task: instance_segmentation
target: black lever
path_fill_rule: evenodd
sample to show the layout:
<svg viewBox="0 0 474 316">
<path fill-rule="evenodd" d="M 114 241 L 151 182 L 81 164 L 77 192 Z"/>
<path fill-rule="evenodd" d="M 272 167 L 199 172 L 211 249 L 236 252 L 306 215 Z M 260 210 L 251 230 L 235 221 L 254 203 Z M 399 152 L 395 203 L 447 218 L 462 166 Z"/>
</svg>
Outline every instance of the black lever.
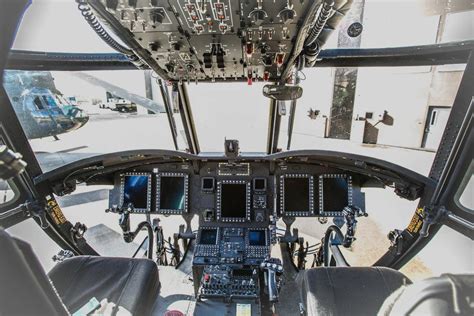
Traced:
<svg viewBox="0 0 474 316">
<path fill-rule="evenodd" d="M 305 248 L 304 242 L 304 238 L 300 237 L 298 240 L 299 248 L 298 247 L 297 258 L 297 266 L 299 270 L 301 270 L 305 269 L 306 259 L 307 254 L 309 245 L 307 241 L 306 243 L 306 247 Z"/>
<path fill-rule="evenodd" d="M 357 221 L 356 217 L 363 216 L 367 217 L 369 215 L 363 211 L 359 208 L 355 206 L 346 206 L 343 210 L 344 219 L 346 224 L 347 228 L 346 234 L 344 235 L 343 246 L 349 248 L 356 239 L 355 236 L 357 225 Z"/>
<path fill-rule="evenodd" d="M 148 246 L 147 255 L 149 259 L 153 259 L 153 235 L 154 233 L 151 224 L 147 221 L 140 222 L 134 232 L 130 231 L 130 214 L 133 210 L 133 205 L 129 205 L 126 207 L 118 208 L 114 211 L 116 211 L 120 214 L 119 221 L 119 225 L 122 229 L 124 241 L 128 243 L 132 242 L 142 229 L 146 227 L 148 234 Z M 109 209 L 105 212 L 110 211 Z"/>
<path fill-rule="evenodd" d="M 155 234 L 156 242 L 156 251 L 157 261 L 158 265 L 163 265 L 167 266 L 168 265 L 168 261 L 166 252 L 165 241 L 163 233 L 163 229 L 161 225 L 160 226 L 160 222 L 159 218 L 155 218 L 154 220 L 153 218 L 153 225 Z"/>
<path fill-rule="evenodd" d="M 124 236 L 130 232 L 130 213 L 127 209 L 120 214 L 119 221 L 119 225 L 121 228 L 124 234 Z"/>
<path fill-rule="evenodd" d="M 265 283 L 267 286 L 268 297 L 270 302 L 278 302 L 279 298 L 279 294 L 278 293 L 280 285 L 277 279 L 283 272 L 283 267 L 280 259 L 275 258 L 271 258 L 266 260 L 260 264 L 260 268 L 264 273 L 265 279 Z"/>
</svg>

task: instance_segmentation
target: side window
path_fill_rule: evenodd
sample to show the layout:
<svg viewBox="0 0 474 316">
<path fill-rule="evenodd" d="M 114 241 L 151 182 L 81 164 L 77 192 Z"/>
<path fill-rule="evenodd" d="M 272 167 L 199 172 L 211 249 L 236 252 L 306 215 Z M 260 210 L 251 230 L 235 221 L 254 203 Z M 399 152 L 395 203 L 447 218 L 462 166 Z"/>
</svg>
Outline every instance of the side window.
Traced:
<svg viewBox="0 0 474 316">
<path fill-rule="evenodd" d="M 469 167 L 468 171 L 464 177 L 458 190 L 455 195 L 455 202 L 459 207 L 472 213 L 474 213 L 474 162 L 471 161 L 470 167 Z"/>
<path fill-rule="evenodd" d="M 44 108 L 44 106 L 39 96 L 36 96 L 33 101 L 35 105 L 38 108 L 36 109 L 43 110 Z"/>
<path fill-rule="evenodd" d="M 52 107 L 57 107 L 57 105 L 54 99 L 50 96 L 49 95 L 45 95 L 44 97 L 43 95 L 43 99 L 46 105 L 51 108 Z"/>
</svg>

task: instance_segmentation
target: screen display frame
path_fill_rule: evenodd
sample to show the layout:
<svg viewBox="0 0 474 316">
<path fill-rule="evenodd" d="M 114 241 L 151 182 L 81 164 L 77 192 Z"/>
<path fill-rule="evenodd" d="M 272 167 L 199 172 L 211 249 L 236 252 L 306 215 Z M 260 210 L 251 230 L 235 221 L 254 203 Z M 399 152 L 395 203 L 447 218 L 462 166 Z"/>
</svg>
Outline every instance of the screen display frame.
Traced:
<svg viewBox="0 0 474 316">
<path fill-rule="evenodd" d="M 246 243 L 247 247 L 268 247 L 270 242 L 269 243 L 269 238 L 268 229 L 264 228 L 250 228 L 247 230 L 246 239 Z M 264 236 L 265 244 L 263 245 L 251 245 L 250 242 L 250 235 L 251 231 L 254 231 L 263 232 Z"/>
<path fill-rule="evenodd" d="M 144 213 L 150 212 L 151 210 L 151 184 L 152 186 L 151 179 L 152 179 L 151 174 L 147 173 L 133 172 L 127 172 L 129 173 L 124 173 L 120 175 L 120 206 L 123 207 L 124 205 L 125 183 L 125 179 L 126 177 L 137 176 L 146 176 L 147 178 L 147 188 L 146 197 L 147 203 L 146 208 L 138 208 L 134 207 L 133 212 Z"/>
<path fill-rule="evenodd" d="M 348 196 L 347 201 L 348 201 L 348 205 L 352 205 L 353 203 L 352 177 L 347 174 L 324 174 L 319 176 L 319 196 L 320 194 L 319 205 L 320 215 L 328 217 L 343 217 L 343 209 L 339 210 L 324 210 L 324 179 L 337 178 L 341 178 L 346 179 L 348 188 L 348 193 L 347 191 Z"/>
<path fill-rule="evenodd" d="M 310 217 L 315 215 L 314 190 L 314 176 L 307 174 L 284 174 L 280 176 L 280 212 L 282 216 Z M 309 211 L 285 211 L 285 179 L 308 179 L 309 191 L 308 197 L 309 201 Z"/>
<path fill-rule="evenodd" d="M 188 212 L 188 197 L 189 179 L 189 175 L 185 173 L 163 172 L 158 174 L 157 173 L 156 184 L 156 213 L 161 214 L 167 215 L 172 214 L 182 214 Z M 179 177 L 184 179 L 184 209 L 167 209 L 161 208 L 161 195 L 162 177 Z"/>
<path fill-rule="evenodd" d="M 220 239 L 219 232 L 219 228 L 215 227 L 201 227 L 198 232 L 198 236 L 197 243 L 198 245 L 207 246 L 217 246 Z M 216 232 L 216 236 L 215 243 L 211 244 L 205 243 L 206 244 L 201 243 L 202 233 L 206 230 L 213 230 Z"/>
<path fill-rule="evenodd" d="M 243 222 L 250 221 L 251 195 L 251 185 L 250 181 L 242 180 L 222 180 L 217 182 L 217 199 L 216 203 L 217 209 L 217 220 L 224 222 Z M 236 184 L 245 185 L 246 187 L 245 215 L 245 217 L 222 217 L 222 189 L 223 185 L 227 185 L 229 184 Z"/>
</svg>

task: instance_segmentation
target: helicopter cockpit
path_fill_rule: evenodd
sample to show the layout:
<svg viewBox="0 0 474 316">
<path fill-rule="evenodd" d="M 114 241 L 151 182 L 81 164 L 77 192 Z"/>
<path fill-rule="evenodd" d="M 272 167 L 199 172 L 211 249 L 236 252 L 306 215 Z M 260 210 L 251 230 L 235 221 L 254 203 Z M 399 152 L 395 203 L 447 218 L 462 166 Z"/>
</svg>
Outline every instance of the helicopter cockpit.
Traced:
<svg viewBox="0 0 474 316">
<path fill-rule="evenodd" d="M 361 8 L 365 1 L 347 0 L 294 1 L 290 0 L 76 0 L 76 12 L 92 31 L 116 53 L 101 54 L 44 52 L 10 49 L 19 21 L 28 4 L 24 1 L 7 2 L 3 11 L 11 32 L 5 55 L 5 84 L 1 97 L 7 106 L 0 108 L 0 175 L 17 195 L 10 201 L 0 202 L 0 225 L 6 228 L 31 218 L 62 250 L 54 256 L 55 264 L 46 275 L 28 244 L 0 230 L 0 243 L 10 259 L 0 259 L 0 314 L 113 315 L 359 315 L 472 314 L 473 273 L 447 275 L 422 281 L 420 287 L 399 269 L 413 258 L 445 224 L 472 239 L 472 206 L 459 202 L 462 195 L 472 189 L 472 153 L 465 149 L 472 145 L 472 92 L 474 61 L 474 39 L 401 48 L 367 48 L 324 49 L 331 35 L 341 31 L 346 38 L 357 39 L 363 31 Z M 381 157 L 386 145 L 378 146 L 379 126 L 394 126 L 393 111 L 381 111 L 377 118 L 368 110 L 357 117 L 348 106 L 349 94 L 358 95 L 352 76 L 357 67 L 431 66 L 464 64 L 446 125 L 434 150 L 424 148 L 430 137 L 425 129 L 420 151 L 428 151 L 433 162 L 427 176 Z M 164 115 L 172 149 L 131 149 L 112 137 L 95 148 L 97 155 L 81 155 L 88 146 L 63 147 L 69 138 L 48 131 L 36 135 L 54 135 L 56 142 L 32 148 L 14 101 L 13 88 L 23 89 L 29 77 L 33 86 L 48 76 L 48 86 L 63 100 L 75 100 L 55 88 L 66 72 L 81 71 L 70 84 L 61 86 L 63 91 L 73 91 L 84 82 L 102 89 L 107 100 L 84 105 L 85 111 L 70 102 L 69 109 L 90 114 L 77 130 L 96 129 L 81 136 L 88 141 L 102 137 L 110 121 L 120 121 L 122 133 L 135 133 L 150 115 Z M 218 152 L 201 151 L 191 98 L 201 85 L 213 85 L 205 99 L 217 98 L 214 91 L 229 83 L 259 87 L 270 104 L 265 152 L 241 151 L 242 140 L 225 137 Z M 348 139 L 345 124 L 360 127 L 363 149 L 376 147 L 382 154 L 375 157 L 341 150 L 330 148 L 292 149 L 297 102 L 309 89 L 302 89 L 305 68 L 334 66 L 341 75 L 331 82 L 339 107 L 333 107 L 321 129 L 325 138 Z M 380 229 L 361 224 L 375 212 L 393 202 L 395 198 L 417 204 L 404 229 L 389 228 L 384 250 L 371 265 L 351 265 L 352 251 L 363 239 L 366 249 L 381 236 Z M 92 73 L 133 69 L 145 70 L 146 99 Z M 81 204 L 100 202 L 81 209 L 92 217 L 114 225 L 113 230 L 102 224 L 91 228 L 63 210 L 76 193 Z M 427 129 L 441 119 L 446 106 L 425 111 Z M 287 150 L 282 150 L 281 129 L 283 117 L 288 115 Z M 446 5 L 443 10 L 474 12 L 473 5 Z M 388 191 L 374 205 L 368 192 L 373 189 Z M 397 144 L 388 151 L 393 156 L 413 149 Z M 311 107 L 306 121 L 322 120 L 320 113 Z M 122 150 L 100 152 L 101 147 L 119 146 Z M 253 138 L 251 124 L 240 126 Z M 163 102 L 147 97 L 158 91 Z M 140 134 L 127 142 L 141 144 Z M 57 124 L 55 116 L 48 112 L 47 120 Z M 86 187 L 100 188 L 88 195 Z M 57 71 L 53 78 L 42 71 Z M 420 93 L 415 91 L 407 96 L 418 98 Z M 72 151 L 81 153 L 68 161 Z M 218 106 L 224 108 L 227 100 L 220 100 Z M 136 113 L 141 106 L 147 113 Z M 198 128 L 206 133 L 205 123 Z M 27 71 L 37 71 L 34 78 Z"/>
</svg>

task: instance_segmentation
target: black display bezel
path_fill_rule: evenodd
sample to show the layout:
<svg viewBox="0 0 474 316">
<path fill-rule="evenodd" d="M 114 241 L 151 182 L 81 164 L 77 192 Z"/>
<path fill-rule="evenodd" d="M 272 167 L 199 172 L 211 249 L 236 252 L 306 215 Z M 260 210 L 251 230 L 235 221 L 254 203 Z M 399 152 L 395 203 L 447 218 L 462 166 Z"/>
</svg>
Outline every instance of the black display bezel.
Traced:
<svg viewBox="0 0 474 316">
<path fill-rule="evenodd" d="M 252 180 L 253 190 L 256 192 L 265 192 L 267 189 L 267 179 L 262 177 L 258 177 L 260 178 L 255 178 Z M 256 186 L 257 181 L 263 181 L 264 185 L 265 186 L 261 189 L 257 189 Z"/>
<path fill-rule="evenodd" d="M 217 220 L 223 222 L 243 222 L 250 221 L 251 197 L 251 185 L 249 181 L 243 180 L 222 180 L 217 182 L 217 199 L 216 203 L 217 213 Z M 246 203 L 245 201 L 246 208 L 245 212 L 247 216 L 243 217 L 222 217 L 222 185 L 226 184 L 244 184 L 246 187 Z"/>
<path fill-rule="evenodd" d="M 155 208 L 156 213 L 165 215 L 172 214 L 182 214 L 188 212 L 188 205 L 189 193 L 188 195 L 189 187 L 189 178 L 188 174 L 184 173 L 165 172 L 157 174 L 156 185 L 156 210 Z M 185 194 L 184 203 L 184 209 L 180 210 L 181 209 L 164 209 L 160 208 L 160 200 L 161 178 L 164 177 L 180 177 L 184 178 L 184 196 Z"/>
<path fill-rule="evenodd" d="M 350 175 L 344 174 L 324 174 L 319 176 L 319 212 L 320 216 L 329 217 L 339 217 L 343 216 L 343 209 L 336 211 L 332 210 L 328 211 L 324 210 L 324 178 L 343 178 L 347 180 L 348 190 L 348 205 L 352 205 L 353 201 L 352 178 Z"/>
<path fill-rule="evenodd" d="M 306 174 L 284 174 L 280 176 L 280 214 L 283 216 L 307 217 L 315 216 L 314 189 L 314 180 L 312 175 Z M 302 179 L 307 178 L 309 187 L 309 197 L 308 195 L 309 203 L 309 211 L 285 211 L 285 178 L 300 178 Z"/>
<path fill-rule="evenodd" d="M 210 193 L 214 192 L 215 188 L 215 178 L 213 177 L 202 177 L 201 180 L 201 190 L 206 193 Z M 204 185 L 205 180 L 211 180 L 212 182 L 212 188 L 205 188 Z"/>
</svg>

